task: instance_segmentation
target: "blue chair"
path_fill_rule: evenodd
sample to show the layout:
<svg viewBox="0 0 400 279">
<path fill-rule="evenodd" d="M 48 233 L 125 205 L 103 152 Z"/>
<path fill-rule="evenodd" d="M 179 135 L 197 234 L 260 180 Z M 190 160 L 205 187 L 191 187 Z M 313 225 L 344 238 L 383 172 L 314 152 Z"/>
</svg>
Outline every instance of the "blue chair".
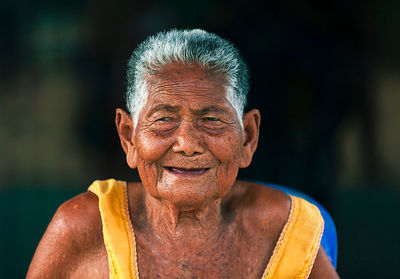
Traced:
<svg viewBox="0 0 400 279">
<path fill-rule="evenodd" d="M 324 226 L 324 230 L 323 235 L 321 239 L 321 243 L 332 264 L 336 270 L 337 264 L 337 237 L 336 228 L 334 222 L 332 218 L 326 209 L 319 203 L 315 200 L 309 196 L 296 190 L 286 187 L 282 186 L 258 181 L 253 181 L 260 184 L 268 186 L 282 191 L 288 194 L 302 198 L 315 205 L 319 208 L 325 223 Z"/>
</svg>

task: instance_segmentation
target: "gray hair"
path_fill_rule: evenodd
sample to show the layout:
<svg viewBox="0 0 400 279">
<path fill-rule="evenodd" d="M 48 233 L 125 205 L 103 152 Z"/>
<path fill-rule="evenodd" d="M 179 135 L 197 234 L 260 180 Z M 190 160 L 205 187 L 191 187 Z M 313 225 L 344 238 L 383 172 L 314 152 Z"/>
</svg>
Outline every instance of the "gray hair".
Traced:
<svg viewBox="0 0 400 279">
<path fill-rule="evenodd" d="M 229 42 L 214 34 L 200 29 L 188 30 L 178 30 L 174 29 L 166 32 L 161 32 L 149 37 L 144 41 L 135 49 L 128 62 L 127 77 L 127 90 L 126 95 L 127 107 L 132 117 L 135 128 L 138 121 L 139 114 L 146 102 L 148 92 L 147 89 L 146 77 L 155 73 L 161 70 L 163 66 L 174 62 L 187 63 L 195 63 L 216 73 L 223 73 L 226 77 L 227 82 L 226 86 L 227 98 L 234 109 L 242 126 L 242 118 L 249 88 L 248 81 L 248 72 L 247 67 L 236 48 Z"/>
</svg>

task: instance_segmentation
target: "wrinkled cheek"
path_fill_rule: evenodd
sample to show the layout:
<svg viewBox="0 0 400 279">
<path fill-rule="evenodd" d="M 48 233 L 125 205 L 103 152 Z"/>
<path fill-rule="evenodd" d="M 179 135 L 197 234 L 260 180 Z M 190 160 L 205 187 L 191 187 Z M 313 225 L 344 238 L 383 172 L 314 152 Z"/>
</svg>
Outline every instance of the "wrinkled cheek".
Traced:
<svg viewBox="0 0 400 279">
<path fill-rule="evenodd" d="M 139 155 L 145 162 L 149 164 L 154 162 L 162 157 L 165 152 L 170 148 L 171 144 L 171 142 L 166 140 L 158 140 L 151 138 L 145 137 L 147 138 L 140 138 L 137 142 L 137 148 Z"/>
<path fill-rule="evenodd" d="M 157 195 L 157 187 L 158 173 L 157 168 L 155 163 L 151 163 L 149 164 L 143 161 L 141 161 L 138 166 L 138 169 L 139 175 L 144 186 L 147 192 L 153 196 Z"/>
<path fill-rule="evenodd" d="M 229 163 L 219 168 L 217 175 L 218 184 L 220 189 L 219 190 L 223 196 L 224 195 L 231 189 L 231 188 L 235 182 L 237 177 L 239 168 L 237 163 L 231 162 L 229 162 Z"/>
<path fill-rule="evenodd" d="M 145 188 L 148 193 L 154 196 L 158 196 L 157 189 L 157 185 L 159 178 L 159 172 L 157 163 L 169 149 L 171 141 L 161 139 L 158 137 L 142 135 L 137 137 L 136 144 L 137 142 L 138 165 L 138 169 L 139 175 L 143 184 Z"/>
<path fill-rule="evenodd" d="M 219 159 L 221 164 L 218 169 L 217 176 L 218 184 L 220 188 L 220 193 L 226 194 L 231 188 L 235 182 L 238 174 L 239 168 L 239 150 L 232 150 L 223 154 L 218 154 L 220 155 Z M 223 158 L 222 155 L 226 155 Z"/>
</svg>

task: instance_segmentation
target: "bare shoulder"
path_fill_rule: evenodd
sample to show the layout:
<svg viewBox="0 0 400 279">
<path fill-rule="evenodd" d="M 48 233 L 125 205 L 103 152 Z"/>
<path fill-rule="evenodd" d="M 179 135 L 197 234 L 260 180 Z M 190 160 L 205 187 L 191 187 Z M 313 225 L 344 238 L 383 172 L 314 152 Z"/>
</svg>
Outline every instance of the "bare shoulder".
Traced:
<svg viewBox="0 0 400 279">
<path fill-rule="evenodd" d="M 243 212 L 249 217 L 245 219 L 249 221 L 248 225 L 254 228 L 258 228 L 263 231 L 267 230 L 279 233 L 288 220 L 291 204 L 291 200 L 288 195 L 281 191 L 267 186 L 245 181 L 237 181 L 237 195 L 240 196 L 240 202 L 238 205 Z"/>
<path fill-rule="evenodd" d="M 243 196 L 243 202 L 241 206 L 247 213 L 247 219 L 251 228 L 258 228 L 259 231 L 271 236 L 272 238 L 278 236 L 289 218 L 291 203 L 290 197 L 282 191 L 266 186 L 255 183 L 239 181 L 238 186 L 238 195 Z M 331 263 L 322 246 L 320 246 L 309 279 L 315 278 L 317 279 L 322 278 L 326 279 L 330 278 L 334 279 L 339 277 L 335 269 Z"/>
<path fill-rule="evenodd" d="M 327 279 L 338 279 L 339 277 L 335 269 L 331 263 L 329 259 L 322 246 L 320 246 L 319 250 L 317 255 L 311 272 L 309 278 L 312 279 L 318 279 L 322 278 Z"/>
<path fill-rule="evenodd" d="M 73 243 L 78 244 L 85 244 L 85 246 L 90 245 L 90 243 L 86 244 L 86 241 L 91 240 L 96 237 L 101 236 L 101 219 L 98 207 L 98 199 L 96 195 L 90 192 L 84 192 L 65 202 L 58 208 L 48 228 L 52 232 L 57 233 L 57 235 L 65 237 L 73 237 Z M 79 246 L 83 248 L 89 248 L 87 247 Z"/>
<path fill-rule="evenodd" d="M 98 207 L 98 199 L 96 195 L 89 191 L 80 194 L 62 204 L 56 212 L 51 223 L 55 222 L 58 227 L 66 229 L 69 234 L 74 237 L 74 241 L 77 243 L 82 244 L 89 240 L 94 240 L 89 238 L 101 236 L 101 219 Z"/>
<path fill-rule="evenodd" d="M 98 224 L 101 224 L 100 214 L 98 208 L 98 199 L 96 195 L 90 192 L 85 192 L 76 196 L 71 199 L 64 202 L 57 210 L 50 224 L 51 225 L 61 226 L 62 227 L 66 225 L 70 232 L 77 232 L 84 229 L 87 226 Z"/>
<path fill-rule="evenodd" d="M 86 254 L 90 253 L 95 250 L 101 250 L 103 244 L 101 225 L 101 219 L 98 207 L 98 200 L 96 195 L 90 192 L 85 192 L 63 203 L 56 212 L 46 230 L 37 248 L 28 272 L 27 278 L 71 278 L 71 274 L 76 271 Z"/>
</svg>

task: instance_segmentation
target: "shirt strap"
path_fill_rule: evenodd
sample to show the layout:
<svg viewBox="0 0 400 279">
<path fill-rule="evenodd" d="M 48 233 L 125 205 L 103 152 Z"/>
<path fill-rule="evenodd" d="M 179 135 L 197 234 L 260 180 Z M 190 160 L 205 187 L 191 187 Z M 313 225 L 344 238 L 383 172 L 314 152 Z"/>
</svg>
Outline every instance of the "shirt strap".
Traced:
<svg viewBox="0 0 400 279">
<path fill-rule="evenodd" d="M 312 204 L 300 198 L 290 195 L 292 202 L 289 218 L 282 232 L 276 245 L 272 256 L 269 262 L 262 278 L 265 279 L 292 278 L 300 278 L 298 279 L 308 278 L 312 268 L 319 248 L 324 226 L 324 221 L 318 208 Z"/>
<path fill-rule="evenodd" d="M 137 264 L 136 244 L 133 230 L 129 215 L 127 192 L 127 187 L 126 182 L 110 179 L 103 181 L 97 180 L 87 189 L 92 193 L 96 194 L 99 200 L 99 209 L 102 221 L 103 238 L 107 252 L 109 265 L 109 279 L 139 279 Z"/>
</svg>

